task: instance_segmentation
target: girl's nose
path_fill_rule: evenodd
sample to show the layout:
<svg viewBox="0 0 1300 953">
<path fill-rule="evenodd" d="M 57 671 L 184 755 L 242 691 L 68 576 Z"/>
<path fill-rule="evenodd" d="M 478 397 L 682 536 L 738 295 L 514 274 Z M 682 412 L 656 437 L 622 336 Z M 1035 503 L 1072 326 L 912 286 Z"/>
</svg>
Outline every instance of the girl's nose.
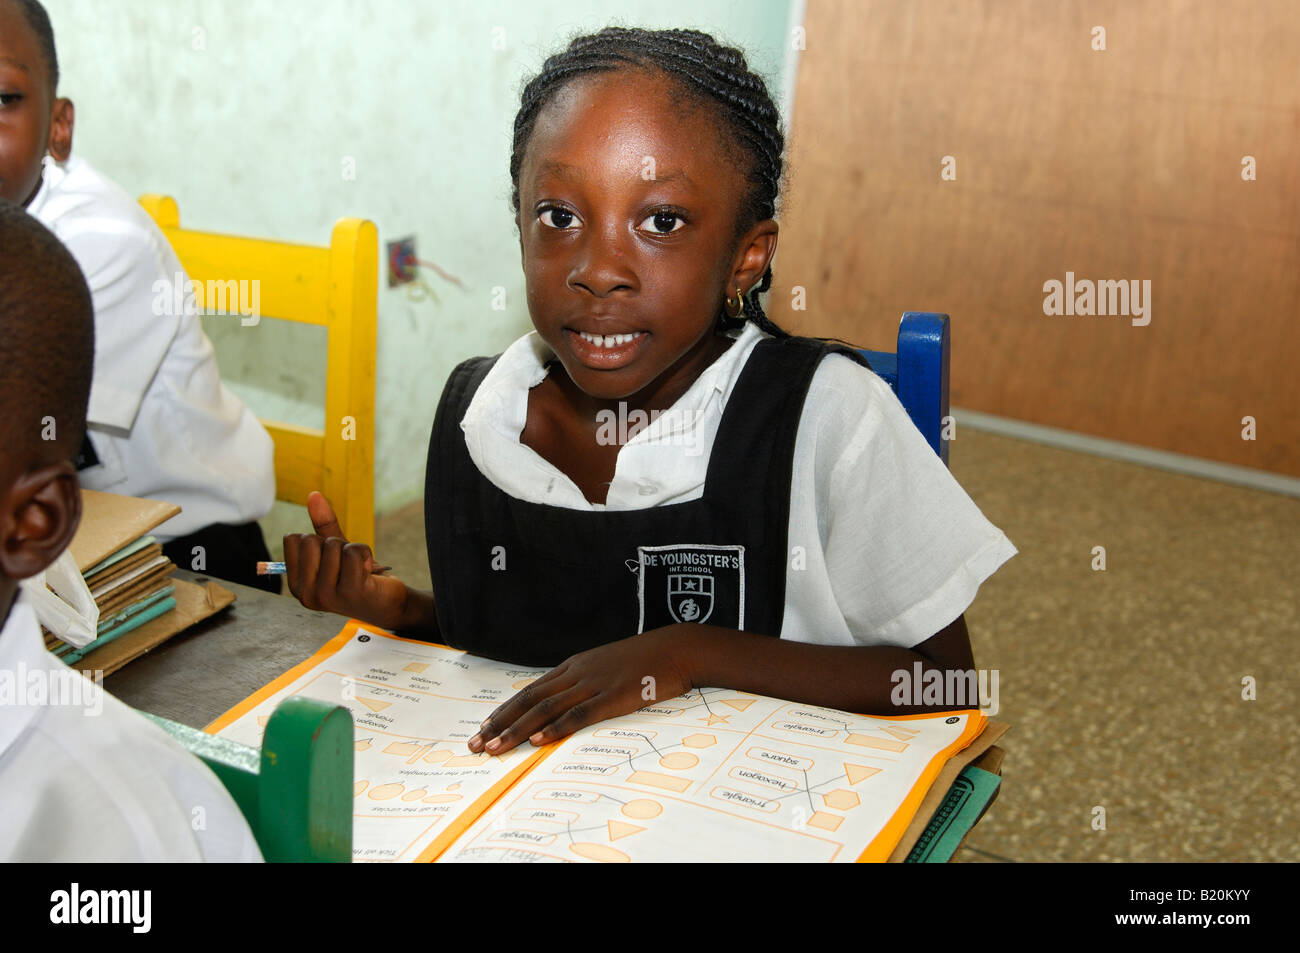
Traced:
<svg viewBox="0 0 1300 953">
<path fill-rule="evenodd" d="M 636 289 L 637 280 L 626 245 L 629 237 L 620 235 L 615 228 L 589 229 L 574 249 L 574 257 L 567 283 L 571 290 L 583 290 L 602 298 L 621 288 Z"/>
</svg>

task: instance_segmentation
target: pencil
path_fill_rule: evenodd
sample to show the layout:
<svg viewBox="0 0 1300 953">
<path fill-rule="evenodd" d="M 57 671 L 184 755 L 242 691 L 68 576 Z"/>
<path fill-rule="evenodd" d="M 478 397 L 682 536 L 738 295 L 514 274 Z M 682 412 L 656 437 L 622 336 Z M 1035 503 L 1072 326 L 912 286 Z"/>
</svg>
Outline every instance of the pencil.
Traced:
<svg viewBox="0 0 1300 953">
<path fill-rule="evenodd" d="M 285 562 L 281 561 L 259 561 L 257 564 L 257 575 L 285 575 L 287 571 Z M 376 566 L 371 570 L 373 574 L 377 575 L 385 573 L 391 570 L 392 566 Z"/>
</svg>

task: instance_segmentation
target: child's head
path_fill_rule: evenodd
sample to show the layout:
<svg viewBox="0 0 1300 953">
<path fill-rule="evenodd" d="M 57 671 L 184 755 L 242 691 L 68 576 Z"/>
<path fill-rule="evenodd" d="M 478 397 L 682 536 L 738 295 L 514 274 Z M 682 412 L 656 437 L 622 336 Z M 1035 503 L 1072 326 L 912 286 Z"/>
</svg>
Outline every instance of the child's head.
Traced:
<svg viewBox="0 0 1300 953">
<path fill-rule="evenodd" d="M 766 320 L 755 293 L 769 288 L 778 227 L 773 219 L 781 184 L 783 137 L 778 113 L 761 78 L 749 71 L 743 54 L 697 31 L 610 28 L 572 40 L 567 49 L 547 59 L 540 73 L 525 85 L 514 127 L 511 175 L 531 317 L 581 390 L 605 400 L 631 395 L 693 367 L 695 375 L 717 355 L 715 332 L 749 319 L 771 333 L 785 334 Z"/>
<path fill-rule="evenodd" d="M 47 151 L 60 161 L 67 159 L 71 151 L 74 112 L 72 102 L 57 97 L 58 65 L 51 25 L 45 10 L 37 0 L 0 0 L 0 198 L 26 206 L 35 196 L 41 184 L 42 161 Z"/>
<path fill-rule="evenodd" d="M 72 539 L 80 517 L 80 496 L 74 462 L 84 435 L 94 353 L 94 316 L 90 292 L 76 261 L 52 233 L 18 206 L 0 200 L 0 369 L 0 559 L 0 623 L 7 617 L 17 580 L 33 576 L 54 561 Z"/>
</svg>

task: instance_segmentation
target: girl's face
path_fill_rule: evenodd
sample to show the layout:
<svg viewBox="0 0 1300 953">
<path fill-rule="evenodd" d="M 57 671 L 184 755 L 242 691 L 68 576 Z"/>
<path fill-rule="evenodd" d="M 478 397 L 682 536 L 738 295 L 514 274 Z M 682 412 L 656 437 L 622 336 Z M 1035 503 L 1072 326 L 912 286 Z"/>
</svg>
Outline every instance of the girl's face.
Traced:
<svg viewBox="0 0 1300 953">
<path fill-rule="evenodd" d="M 599 400 L 627 400 L 639 407 L 669 406 L 721 352 L 714 330 L 719 308 L 738 283 L 745 292 L 761 277 L 776 247 L 776 224 L 769 219 L 736 241 L 733 233 L 746 180 L 721 147 L 719 127 L 709 111 L 672 102 L 670 82 L 655 74 L 624 70 L 569 82 L 539 114 L 521 166 L 519 224 L 529 309 L 534 324 L 580 390 Z"/>
</svg>

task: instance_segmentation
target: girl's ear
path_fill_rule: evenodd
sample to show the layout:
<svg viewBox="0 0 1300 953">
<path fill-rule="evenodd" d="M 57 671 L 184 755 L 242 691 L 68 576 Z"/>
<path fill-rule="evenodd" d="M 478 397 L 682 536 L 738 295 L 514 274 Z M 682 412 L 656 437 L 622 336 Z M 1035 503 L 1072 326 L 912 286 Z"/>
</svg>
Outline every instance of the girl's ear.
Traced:
<svg viewBox="0 0 1300 953">
<path fill-rule="evenodd" d="M 746 293 L 759 283 L 770 265 L 776 251 L 779 228 L 775 220 L 765 219 L 755 224 L 741 239 L 736 266 L 733 270 L 731 282 L 731 290 L 738 286 Z"/>
<path fill-rule="evenodd" d="M 53 103 L 48 151 L 57 161 L 64 162 L 69 158 L 72 146 L 75 111 L 73 102 L 66 98 L 57 98 Z"/>
<path fill-rule="evenodd" d="M 0 501 L 0 574 L 10 579 L 23 579 L 37 574 L 51 564 L 70 543 L 80 522 L 82 502 L 76 471 L 72 463 L 64 461 L 22 474 L 10 485 Z"/>
</svg>

